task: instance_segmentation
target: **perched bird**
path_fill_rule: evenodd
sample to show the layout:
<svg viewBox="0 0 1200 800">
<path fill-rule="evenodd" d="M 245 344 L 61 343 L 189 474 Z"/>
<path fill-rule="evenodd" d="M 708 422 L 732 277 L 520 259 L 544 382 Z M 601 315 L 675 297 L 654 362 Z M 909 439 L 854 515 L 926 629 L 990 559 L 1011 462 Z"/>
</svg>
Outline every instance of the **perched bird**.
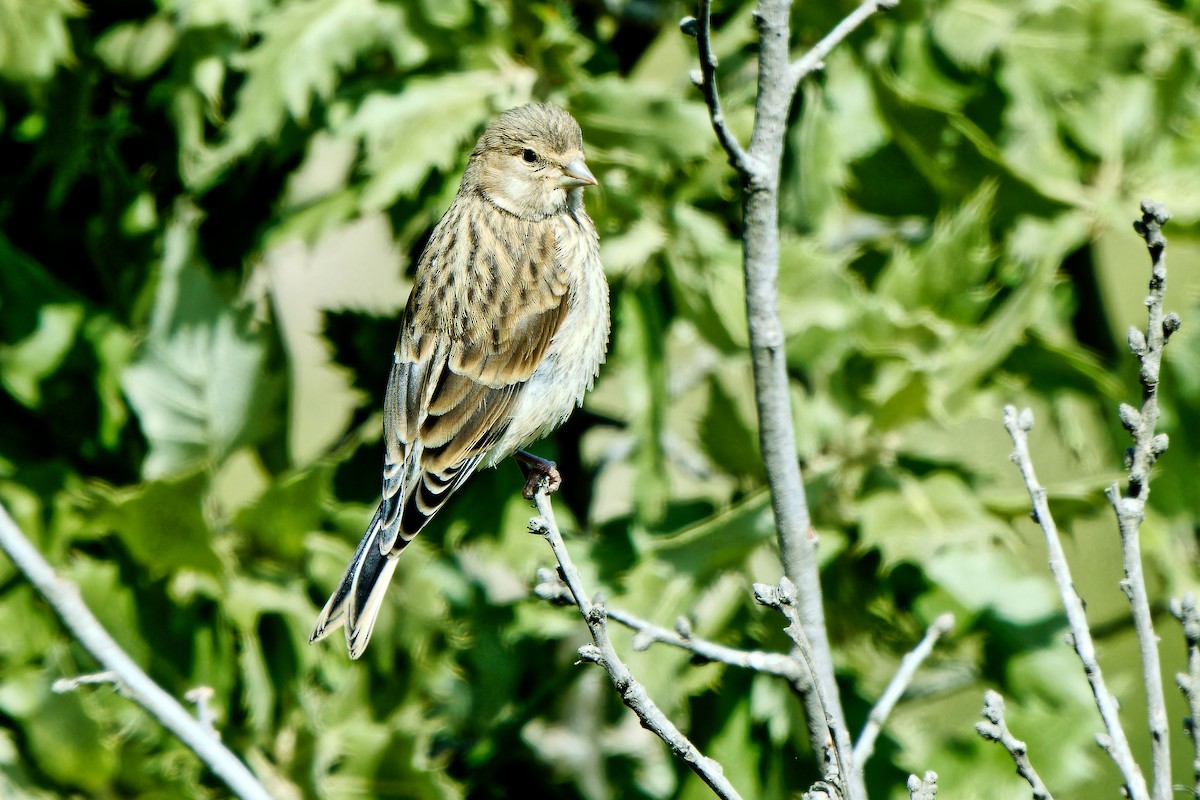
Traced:
<svg viewBox="0 0 1200 800">
<path fill-rule="evenodd" d="M 439 222 L 421 256 L 405 311 L 386 392 L 382 499 L 337 588 L 318 617 L 309 641 L 317 641 L 341 624 L 352 659 L 364 653 L 400 553 L 476 469 L 491 466 L 514 453 L 532 471 L 525 494 L 531 498 L 538 474 L 548 476 L 551 490 L 560 482 L 554 464 L 519 451 L 563 423 L 591 386 L 605 357 L 609 333 L 609 298 L 594 225 L 584 210 L 583 188 L 598 183 L 585 164 L 580 126 L 567 112 L 553 105 L 530 104 L 504 112 L 485 130 L 471 154 L 454 201 Z"/>
</svg>

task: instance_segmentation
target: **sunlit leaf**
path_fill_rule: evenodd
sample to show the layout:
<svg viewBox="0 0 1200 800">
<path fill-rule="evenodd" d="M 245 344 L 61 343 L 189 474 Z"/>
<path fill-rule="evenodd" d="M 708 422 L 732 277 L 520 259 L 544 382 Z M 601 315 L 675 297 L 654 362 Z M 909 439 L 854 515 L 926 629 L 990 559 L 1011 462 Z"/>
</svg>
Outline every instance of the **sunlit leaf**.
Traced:
<svg viewBox="0 0 1200 800">
<path fill-rule="evenodd" d="M 362 201 L 364 208 L 370 210 L 385 208 L 401 196 L 410 195 L 433 169 L 447 170 L 458 161 L 483 123 L 494 114 L 491 99 L 506 95 L 526 80 L 526 73 L 520 70 L 505 72 L 471 72 L 430 79 L 413 79 L 401 93 L 373 93 L 365 97 L 354 113 L 335 129 L 339 137 L 363 141 L 364 167 L 369 176 Z"/>
<path fill-rule="evenodd" d="M 149 332 L 121 381 L 152 448 L 141 469 L 148 478 L 174 473 L 198 462 L 217 463 L 242 444 L 255 442 L 278 425 L 268 414 L 280 388 L 267 368 L 270 338 L 252 319 L 248 309 L 238 307 L 223 297 L 205 270 L 193 261 L 193 231 L 182 218 L 170 233 Z"/>
<path fill-rule="evenodd" d="M 81 16 L 86 12 L 84 6 L 74 0 L 48 0 L 32 3 L 21 0 L 3 0 L 0 4 L 0 20 L 5 21 L 0 27 L 0 76 L 12 81 L 43 81 L 49 79 L 59 66 L 71 64 L 75 58 L 67 25 L 69 19 Z"/>
<path fill-rule="evenodd" d="M 170 21 L 166 17 L 158 16 L 149 19 L 144 24 L 128 23 L 117 25 L 109 29 L 96 43 L 96 52 L 110 70 L 136 80 L 145 78 L 163 65 L 176 45 L 176 32 Z"/>
</svg>

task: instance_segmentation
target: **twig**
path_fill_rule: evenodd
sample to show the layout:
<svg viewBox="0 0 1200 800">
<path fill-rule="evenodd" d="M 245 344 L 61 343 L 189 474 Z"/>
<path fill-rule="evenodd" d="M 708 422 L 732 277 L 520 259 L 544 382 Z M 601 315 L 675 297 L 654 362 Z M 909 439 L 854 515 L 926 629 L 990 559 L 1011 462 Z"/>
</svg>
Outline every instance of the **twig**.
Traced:
<svg viewBox="0 0 1200 800">
<path fill-rule="evenodd" d="M 1004 699 L 997 692 L 989 690 L 984 695 L 985 706 L 981 713 L 986 721 L 977 723 L 976 730 L 983 739 L 999 743 L 1006 749 L 1014 761 L 1018 775 L 1029 783 L 1033 791 L 1033 800 L 1053 800 L 1052 796 L 1029 760 L 1026 744 L 1012 735 L 1006 724 Z"/>
<path fill-rule="evenodd" d="M 196 705 L 196 717 L 198 722 L 215 737 L 221 737 L 215 725 L 215 715 L 211 707 L 210 702 L 215 695 L 215 691 L 212 687 L 200 686 L 189 690 L 184 694 L 184 699 Z"/>
<path fill-rule="evenodd" d="M 948 612 L 941 615 L 930 625 L 922 639 L 915 648 L 904 656 L 895 674 L 869 714 L 868 719 L 853 749 L 854 763 L 862 768 L 873 753 L 876 740 L 890 714 L 911 682 L 920 666 L 931 653 L 938 640 L 954 626 L 954 616 Z"/>
<path fill-rule="evenodd" d="M 83 685 L 112 684 L 120 694 L 128 696 L 128 691 L 115 672 L 108 670 L 99 672 L 81 675 L 71 678 L 59 678 L 52 683 L 51 690 L 56 693 L 63 694 L 72 692 Z"/>
<path fill-rule="evenodd" d="M 1193 746 L 1193 776 L 1194 782 L 1193 797 L 1200 798 L 1200 710 L 1200 612 L 1195 595 L 1190 592 L 1184 595 L 1182 601 L 1173 600 L 1171 604 L 1171 612 L 1181 623 L 1187 645 L 1188 672 L 1175 675 L 1177 684 L 1185 696 L 1189 709 L 1189 717 L 1186 723 L 1186 729 Z"/>
<path fill-rule="evenodd" d="M 39 593 L 52 607 L 63 623 L 100 664 L 116 675 L 123 692 L 154 717 L 187 746 L 238 796 L 247 800 L 270 800 L 270 796 L 242 761 L 209 732 L 173 697 L 156 684 L 117 644 L 82 601 L 77 586 L 59 577 L 26 538 L 4 508 L 0 505 L 0 546 Z"/>
<path fill-rule="evenodd" d="M 724 775 L 720 763 L 703 755 L 689 739 L 675 727 L 657 706 L 621 660 L 607 634 L 607 612 L 603 603 L 589 599 L 583 588 L 581 577 L 568 552 L 556 522 L 544 477 L 539 483 L 534 499 L 539 515 L 530 520 L 529 531 L 543 536 L 549 544 L 558 563 L 560 576 L 565 583 L 589 630 L 593 643 L 579 648 L 581 660 L 602 665 L 620 696 L 622 702 L 636 714 L 643 726 L 661 738 L 718 796 L 727 800 L 740 800 L 740 796 Z"/>
<path fill-rule="evenodd" d="M 919 778 L 915 775 L 910 775 L 906 785 L 910 796 L 910 800 L 934 800 L 937 794 L 938 789 L 937 784 L 937 773 L 932 771 L 926 771 L 923 778 Z"/>
<path fill-rule="evenodd" d="M 894 8 L 898 5 L 899 0 L 866 0 L 803 56 L 791 65 L 790 77 L 793 87 L 814 71 L 821 68 L 824 60 L 834 48 L 877 12 Z"/>
<path fill-rule="evenodd" d="M 796 605 L 796 588 L 785 575 L 778 586 L 763 584 L 754 584 L 753 588 L 757 602 L 781 611 L 789 623 L 785 631 L 793 641 L 799 654 L 811 674 L 816 674 L 816 667 L 812 655 L 812 647 L 805 633 Z M 818 681 L 814 681 L 811 694 L 817 699 L 826 730 L 827 741 L 832 744 L 832 759 L 826 756 L 825 761 L 833 766 L 833 771 L 827 775 L 826 781 L 834 781 L 844 794 L 853 769 L 852 750 L 848 734 L 841 721 L 831 713 L 829 696 Z M 828 754 L 829 746 L 824 749 Z"/>
<path fill-rule="evenodd" d="M 692 74 L 692 81 L 702 92 L 710 113 L 710 121 L 719 142 L 728 155 L 729 162 L 739 174 L 746 176 L 758 170 L 759 166 L 752 161 L 728 126 L 721 104 L 716 78 L 717 59 L 712 46 L 710 15 L 711 9 L 711 0 L 701 0 L 700 19 L 685 17 L 680 22 L 680 30 L 697 40 L 700 63 L 700 70 Z"/>
<path fill-rule="evenodd" d="M 1151 467 L 1168 446 L 1167 435 L 1154 433 L 1158 417 L 1157 391 L 1164 349 L 1170 337 L 1181 325 L 1176 314 L 1163 315 L 1163 303 L 1166 283 L 1165 240 L 1160 230 L 1169 218 L 1168 211 L 1160 204 L 1144 200 L 1141 207 L 1144 216 L 1133 225 L 1145 241 L 1152 259 L 1152 271 L 1147 299 L 1148 319 L 1146 332 L 1130 328 L 1128 339 L 1130 348 L 1140 361 L 1140 380 L 1142 387 L 1142 405 L 1140 411 L 1122 403 L 1119 412 L 1120 419 L 1133 438 L 1134 445 L 1127 454 L 1128 484 L 1123 495 L 1115 483 L 1105 492 L 1118 518 L 1125 575 L 1120 587 L 1129 600 L 1141 657 L 1151 743 L 1154 795 L 1157 800 L 1170 800 L 1172 792 L 1168 727 L 1157 637 L 1154 630 L 1140 551 L 1139 533 L 1150 489 Z"/>
<path fill-rule="evenodd" d="M 781 653 L 743 650 L 722 645 L 694 636 L 684 617 L 679 620 L 674 631 L 658 626 L 625 611 L 609 607 L 608 614 L 610 619 L 637 632 L 633 645 L 635 650 L 642 650 L 656 642 L 685 650 L 707 661 L 722 663 L 784 678 L 793 683 L 804 681 L 807 688 L 808 672 L 800 669 L 796 661 L 789 656 Z"/>
<path fill-rule="evenodd" d="M 1028 432 L 1033 426 L 1033 413 L 1027 408 L 1020 413 L 1011 405 L 1004 408 L 1004 425 L 1014 443 L 1014 451 L 1011 457 L 1021 473 L 1033 504 L 1033 518 L 1041 527 L 1047 541 L 1049 565 L 1059 591 L 1071 632 L 1070 640 L 1081 662 L 1108 735 L 1097 740 L 1114 760 L 1125 781 L 1131 800 L 1148 800 L 1148 792 L 1145 780 L 1133 756 L 1120 721 L 1117 702 L 1104 681 L 1082 601 L 1075 589 L 1056 526 L 1049 509 L 1046 490 L 1038 483 L 1028 448 Z"/>
</svg>

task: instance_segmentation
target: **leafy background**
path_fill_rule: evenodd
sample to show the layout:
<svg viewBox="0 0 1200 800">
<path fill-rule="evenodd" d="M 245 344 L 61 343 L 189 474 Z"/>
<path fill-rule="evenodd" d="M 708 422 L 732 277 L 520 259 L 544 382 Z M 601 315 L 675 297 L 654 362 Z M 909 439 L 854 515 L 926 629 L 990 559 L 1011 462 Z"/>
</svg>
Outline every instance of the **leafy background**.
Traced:
<svg viewBox="0 0 1200 800">
<path fill-rule="evenodd" d="M 780 575 L 755 437 L 741 284 L 738 191 L 688 76 L 696 60 L 676 21 L 694 9 L 670 1 L 488 2 L 481 0 L 114 0 L 0 1 L 0 499 L 127 650 L 171 693 L 212 685 L 223 739 L 250 762 L 278 797 L 702 798 L 708 791 L 620 706 L 599 670 L 573 663 L 586 634 L 575 614 L 530 599 L 532 572 L 551 555 L 526 529 L 514 466 L 483 473 L 404 558 L 366 658 L 351 664 L 336 640 L 309 647 L 309 627 L 352 551 L 377 495 L 381 393 L 412 264 L 454 191 L 473 137 L 497 111 L 535 97 L 563 103 L 579 118 L 600 189 L 589 194 L 612 287 L 615 331 L 608 365 L 584 409 L 538 452 L 559 459 L 567 478 L 558 502 L 588 581 L 620 606 L 665 625 L 689 614 L 699 634 L 741 647 L 786 648 L 780 619 L 751 602 L 748 583 Z M 847 710 L 856 729 L 905 652 L 941 611 L 959 619 L 896 713 L 867 772 L 874 795 L 900 797 L 906 772 L 936 769 L 948 795 L 1026 797 L 1005 753 L 973 735 L 984 687 L 999 687 L 1046 780 L 1064 797 L 1113 792 L 1118 778 L 1091 740 L 1100 725 L 1072 652 L 998 414 L 1007 401 L 1035 408 L 1034 451 L 1137 748 L 1147 753 L 1136 659 L 1105 486 L 1119 477 L 1123 438 L 1113 408 L 1137 393 L 1124 330 L 1142 321 L 1147 259 L 1129 224 L 1143 195 L 1166 201 L 1172 212 L 1169 303 L 1186 321 L 1168 352 L 1162 403 L 1172 445 L 1156 477 L 1144 542 L 1168 673 L 1181 668 L 1181 637 L 1164 611 L 1165 599 L 1194 586 L 1200 420 L 1200 65 L 1197 3 L 1138 0 L 907 0 L 840 47 L 795 103 L 785 162 L 781 293 L 801 453 L 822 548 L 827 608 Z M 224 791 L 157 723 L 108 688 L 53 694 L 50 682 L 96 668 L 5 559 L 0 581 L 0 796 L 217 797 Z M 622 633 L 617 642 L 653 696 L 750 798 L 795 797 L 816 777 L 799 706 L 781 683 L 658 648 L 635 654 Z M 733 129 L 748 135 L 754 89 L 752 3 L 723 2 L 715 11 L 722 84 Z M 801 3 L 794 13 L 796 48 L 813 43 L 853 5 Z M 1177 777 L 1189 774 L 1185 742 L 1176 738 Z M 1172 730 L 1181 732 L 1182 705 L 1172 696 Z"/>
</svg>

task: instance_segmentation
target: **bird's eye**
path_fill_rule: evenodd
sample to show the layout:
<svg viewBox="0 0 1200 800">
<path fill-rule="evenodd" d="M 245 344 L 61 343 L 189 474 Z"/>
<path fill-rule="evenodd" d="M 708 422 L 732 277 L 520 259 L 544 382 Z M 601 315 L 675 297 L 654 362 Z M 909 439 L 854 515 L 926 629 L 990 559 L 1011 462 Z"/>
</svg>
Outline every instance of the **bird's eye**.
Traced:
<svg viewBox="0 0 1200 800">
<path fill-rule="evenodd" d="M 536 152 L 531 149 L 525 149 L 522 155 L 523 159 L 528 163 L 533 163 L 538 160 L 538 156 Z"/>
</svg>

